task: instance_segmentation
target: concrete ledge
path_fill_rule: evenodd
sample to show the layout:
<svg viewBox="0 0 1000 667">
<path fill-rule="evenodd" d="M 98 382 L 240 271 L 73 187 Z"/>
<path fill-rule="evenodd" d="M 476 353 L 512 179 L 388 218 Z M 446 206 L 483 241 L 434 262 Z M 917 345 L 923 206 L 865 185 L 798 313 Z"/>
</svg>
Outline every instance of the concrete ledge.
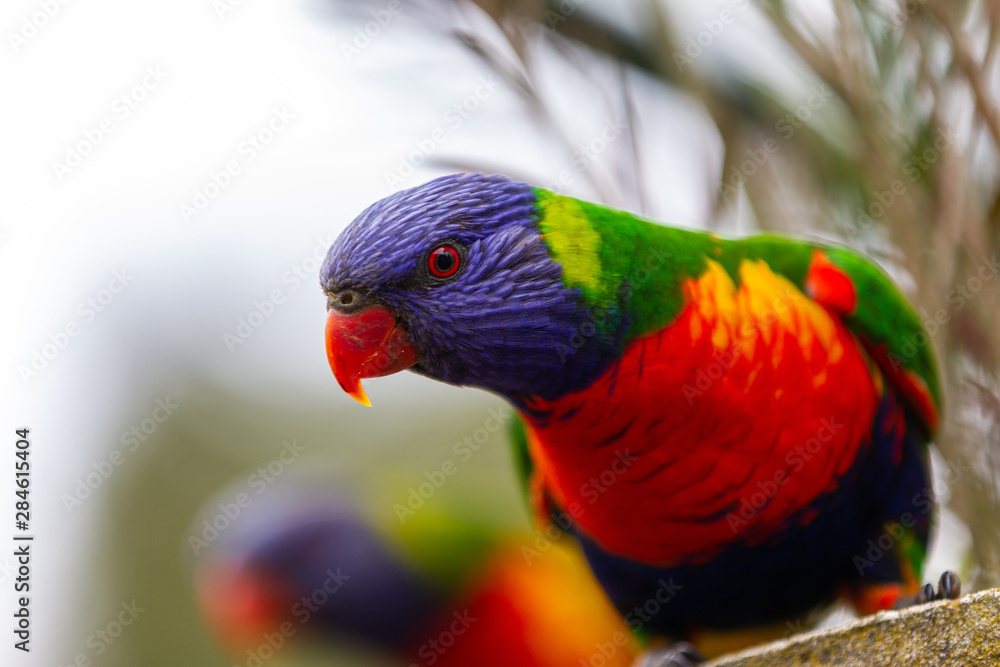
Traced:
<svg viewBox="0 0 1000 667">
<path fill-rule="evenodd" d="M 1000 588 L 970 595 L 955 601 L 940 601 L 899 611 L 882 612 L 836 628 L 806 633 L 725 656 L 709 662 L 703 667 L 775 667 L 792 666 L 881 667 L 953 665 L 962 667 L 1000 665 Z"/>
</svg>

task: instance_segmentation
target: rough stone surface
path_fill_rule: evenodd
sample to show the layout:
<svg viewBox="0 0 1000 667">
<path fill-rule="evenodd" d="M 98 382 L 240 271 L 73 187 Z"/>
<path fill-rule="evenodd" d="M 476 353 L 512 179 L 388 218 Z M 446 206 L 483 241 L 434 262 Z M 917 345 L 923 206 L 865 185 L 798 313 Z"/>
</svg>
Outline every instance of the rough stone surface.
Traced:
<svg viewBox="0 0 1000 667">
<path fill-rule="evenodd" d="M 882 612 L 836 628 L 806 633 L 725 656 L 709 662 L 703 667 L 773 667 L 796 666 L 878 667 L 885 666 L 936 666 L 940 665 L 968 667 L 1000 665 L 1000 588 L 970 595 L 955 601 L 940 601 L 899 611 Z"/>
</svg>

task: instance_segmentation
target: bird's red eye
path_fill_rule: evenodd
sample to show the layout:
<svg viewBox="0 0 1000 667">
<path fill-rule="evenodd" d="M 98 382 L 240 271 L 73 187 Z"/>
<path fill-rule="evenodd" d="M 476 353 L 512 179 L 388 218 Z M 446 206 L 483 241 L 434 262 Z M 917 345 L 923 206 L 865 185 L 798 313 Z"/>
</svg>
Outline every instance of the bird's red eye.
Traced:
<svg viewBox="0 0 1000 667">
<path fill-rule="evenodd" d="M 428 268 L 432 276 L 440 278 L 447 278 L 452 276 L 458 271 L 460 264 L 460 257 L 458 251 L 454 248 L 448 245 L 442 245 L 431 252 L 428 258 Z"/>
</svg>

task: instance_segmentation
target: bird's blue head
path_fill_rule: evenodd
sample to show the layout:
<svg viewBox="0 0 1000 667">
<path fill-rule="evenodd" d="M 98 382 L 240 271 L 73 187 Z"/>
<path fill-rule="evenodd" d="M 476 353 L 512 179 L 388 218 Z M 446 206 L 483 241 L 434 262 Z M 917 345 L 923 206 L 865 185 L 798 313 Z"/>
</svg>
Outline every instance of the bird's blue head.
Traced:
<svg viewBox="0 0 1000 667">
<path fill-rule="evenodd" d="M 578 288 L 567 285 L 562 268 L 540 230 L 539 191 L 499 175 L 461 174 L 442 177 L 415 188 L 396 193 L 370 206 L 345 229 L 330 249 L 321 271 L 321 284 L 328 298 L 327 347 L 330 363 L 343 389 L 367 404 L 359 379 L 389 374 L 408 368 L 450 384 L 478 386 L 498 392 L 518 402 L 529 395 L 552 398 L 587 384 L 617 351 L 619 334 L 580 336 L 594 316 Z"/>
</svg>

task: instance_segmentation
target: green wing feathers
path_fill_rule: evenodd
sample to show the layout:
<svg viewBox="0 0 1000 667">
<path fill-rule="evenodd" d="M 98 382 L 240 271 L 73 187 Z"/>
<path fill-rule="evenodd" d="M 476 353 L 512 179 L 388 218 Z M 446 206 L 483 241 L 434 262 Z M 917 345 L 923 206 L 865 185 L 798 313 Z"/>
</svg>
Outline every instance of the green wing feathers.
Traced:
<svg viewBox="0 0 1000 667">
<path fill-rule="evenodd" d="M 509 434 L 511 441 L 515 468 L 524 498 L 527 500 L 531 498 L 531 482 L 534 468 L 529 451 L 526 427 L 521 418 L 515 415 L 510 424 Z"/>
</svg>

